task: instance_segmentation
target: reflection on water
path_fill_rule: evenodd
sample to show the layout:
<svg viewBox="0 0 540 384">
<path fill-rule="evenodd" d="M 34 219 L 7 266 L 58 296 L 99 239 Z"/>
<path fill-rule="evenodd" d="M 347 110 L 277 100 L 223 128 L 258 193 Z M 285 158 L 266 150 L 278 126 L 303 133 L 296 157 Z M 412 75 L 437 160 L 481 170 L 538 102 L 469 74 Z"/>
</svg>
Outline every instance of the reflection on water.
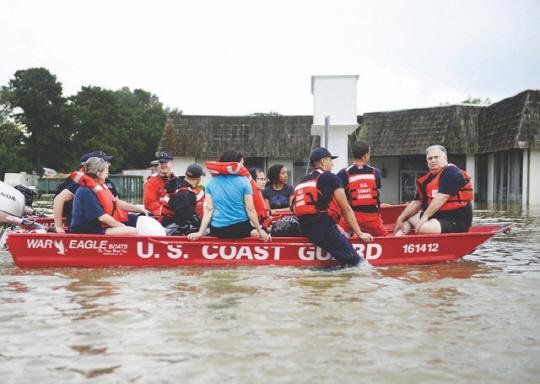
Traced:
<svg viewBox="0 0 540 384">
<path fill-rule="evenodd" d="M 510 234 L 496 237 L 460 261 L 439 264 L 351 269 L 329 273 L 305 268 L 273 267 L 106 269 L 60 268 L 20 270 L 14 266 L 9 253 L 0 250 L 0 376 L 7 383 L 71 383 L 82 382 L 119 383 L 223 382 L 232 383 L 347 383 L 354 382 L 377 383 L 537 383 L 540 376 L 540 262 L 540 210 L 476 205 L 476 224 L 510 221 L 518 223 Z"/>
</svg>

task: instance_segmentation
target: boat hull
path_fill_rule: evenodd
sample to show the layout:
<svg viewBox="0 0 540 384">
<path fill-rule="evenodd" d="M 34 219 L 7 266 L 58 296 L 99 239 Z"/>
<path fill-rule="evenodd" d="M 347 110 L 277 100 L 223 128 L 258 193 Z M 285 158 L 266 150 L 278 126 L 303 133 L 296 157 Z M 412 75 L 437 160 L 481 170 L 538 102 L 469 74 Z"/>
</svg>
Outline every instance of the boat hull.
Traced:
<svg viewBox="0 0 540 384">
<path fill-rule="evenodd" d="M 339 263 L 323 250 L 313 245 L 305 238 L 275 238 L 269 243 L 264 243 L 255 238 L 250 238 L 235 240 L 224 240 L 211 237 L 204 237 L 194 243 L 183 236 L 159 237 L 145 236 L 117 236 L 45 233 L 13 233 L 8 235 L 7 244 L 16 266 L 23 268 L 56 267 L 157 267 L 251 265 L 302 266 L 331 266 Z M 497 234 L 509 230 L 513 223 L 472 227 L 470 232 L 461 234 L 423 235 L 375 237 L 372 243 L 363 243 L 357 238 L 351 238 L 351 242 L 359 254 L 373 265 L 426 264 L 458 259 L 474 251 L 478 246 Z"/>
</svg>

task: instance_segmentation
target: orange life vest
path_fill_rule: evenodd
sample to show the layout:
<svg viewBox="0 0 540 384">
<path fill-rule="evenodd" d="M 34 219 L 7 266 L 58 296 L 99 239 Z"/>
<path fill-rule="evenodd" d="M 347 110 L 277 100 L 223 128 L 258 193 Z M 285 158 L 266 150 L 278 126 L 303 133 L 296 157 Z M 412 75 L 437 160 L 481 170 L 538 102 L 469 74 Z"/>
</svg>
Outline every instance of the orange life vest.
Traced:
<svg viewBox="0 0 540 384">
<path fill-rule="evenodd" d="M 196 206 L 195 208 L 200 218 L 201 217 L 202 219 L 204 212 L 204 207 L 205 193 L 203 189 L 194 187 L 196 188 L 193 188 L 193 191 L 196 195 Z"/>
<path fill-rule="evenodd" d="M 161 209 L 161 216 L 175 217 L 175 213 L 169 205 L 170 197 L 175 194 L 182 190 L 188 190 L 196 196 L 196 202 L 195 209 L 197 212 L 198 216 L 202 218 L 203 214 L 204 214 L 203 210 L 204 202 L 204 190 L 187 186 L 182 186 L 171 193 L 165 195 Z"/>
<path fill-rule="evenodd" d="M 78 184 L 90 188 L 96 195 L 99 202 L 106 214 L 110 215 L 116 220 L 120 222 L 124 222 L 128 221 L 127 213 L 118 206 L 116 199 L 105 184 L 100 185 L 93 179 L 83 172 L 80 171 L 71 173 L 70 175 L 73 181 Z M 108 227 L 108 225 L 101 223 L 102 227 Z"/>
<path fill-rule="evenodd" d="M 161 207 L 161 216 L 175 217 L 175 211 L 169 206 L 170 196 L 175 194 L 182 190 L 187 190 L 193 193 L 193 189 L 192 188 L 187 186 L 184 186 L 177 189 L 173 192 L 169 194 L 166 194 L 163 201 L 163 205 Z"/>
<path fill-rule="evenodd" d="M 212 177 L 219 175 L 235 175 L 244 176 L 249 179 L 253 193 L 253 200 L 258 219 L 262 226 L 271 226 L 271 218 L 264 202 L 264 198 L 256 186 L 249 172 L 242 164 L 235 162 L 204 162 Z"/>
<path fill-rule="evenodd" d="M 376 169 L 364 164 L 363 164 L 361 165 L 354 165 L 345 169 L 344 169 L 348 177 L 348 184 L 345 190 L 349 203 L 354 211 L 369 213 L 376 213 L 380 205 L 376 179 Z"/>
<path fill-rule="evenodd" d="M 452 164 L 448 164 L 447 168 L 451 166 L 458 168 L 464 176 L 467 182 L 464 186 L 459 189 L 457 194 L 451 196 L 439 210 L 441 211 L 457 209 L 466 206 L 468 202 L 474 200 L 474 195 L 471 183 L 471 179 L 466 172 Z M 427 180 L 431 174 L 430 172 L 417 180 L 417 188 L 424 207 L 429 205 L 438 192 L 440 177 L 446 167 L 440 172 L 428 183 Z"/>
<path fill-rule="evenodd" d="M 317 185 L 319 177 L 324 173 L 329 171 L 324 171 L 320 169 L 315 169 L 298 183 L 295 185 L 295 189 L 293 203 L 293 210 L 297 216 L 320 213 L 325 213 L 331 216 L 334 222 L 338 223 L 341 217 L 341 211 L 334 197 L 329 202 L 322 198 L 322 195 L 318 189 Z"/>
</svg>

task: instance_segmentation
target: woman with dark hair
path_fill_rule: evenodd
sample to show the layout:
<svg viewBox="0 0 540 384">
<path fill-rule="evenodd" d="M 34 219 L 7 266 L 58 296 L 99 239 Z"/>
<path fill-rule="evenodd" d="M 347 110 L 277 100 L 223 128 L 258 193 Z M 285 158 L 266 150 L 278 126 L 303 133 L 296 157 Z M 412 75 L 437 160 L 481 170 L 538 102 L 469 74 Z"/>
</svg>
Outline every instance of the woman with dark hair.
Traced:
<svg viewBox="0 0 540 384">
<path fill-rule="evenodd" d="M 258 214 L 255 206 L 252 186 L 247 169 L 243 166 L 244 156 L 240 152 L 233 150 L 226 150 L 220 157 L 218 162 L 210 162 L 204 163 L 213 177 L 205 187 L 205 198 L 206 208 L 199 231 L 188 235 L 189 240 L 197 240 L 210 225 L 210 235 L 220 238 L 230 238 L 259 237 L 265 242 L 271 240 L 270 236 L 265 232 L 260 224 Z"/>
<path fill-rule="evenodd" d="M 259 168 L 251 168 L 249 171 L 252 178 L 255 182 L 255 184 L 258 190 L 262 192 L 265 188 L 266 184 L 266 178 L 263 170 Z"/>
<path fill-rule="evenodd" d="M 267 208 L 273 213 L 284 212 L 290 212 L 294 193 L 294 186 L 287 184 L 288 176 L 287 169 L 281 164 L 275 164 L 270 167 L 267 174 L 270 183 L 264 190 L 263 194 Z"/>
<path fill-rule="evenodd" d="M 221 155 L 218 161 L 218 162 L 222 163 L 227 162 L 235 162 L 243 164 L 244 162 L 244 156 L 241 152 L 231 149 L 227 150 L 225 150 Z"/>
</svg>

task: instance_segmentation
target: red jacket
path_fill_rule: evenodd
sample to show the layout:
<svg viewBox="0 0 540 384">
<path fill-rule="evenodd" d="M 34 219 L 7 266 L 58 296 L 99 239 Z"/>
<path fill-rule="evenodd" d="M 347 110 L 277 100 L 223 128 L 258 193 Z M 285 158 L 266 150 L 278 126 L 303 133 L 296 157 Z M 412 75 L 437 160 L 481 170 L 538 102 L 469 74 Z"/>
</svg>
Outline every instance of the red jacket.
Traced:
<svg viewBox="0 0 540 384">
<path fill-rule="evenodd" d="M 170 177 L 164 177 L 159 173 L 155 173 L 147 178 L 143 191 L 143 199 L 145 208 L 150 211 L 155 215 L 160 215 L 161 206 L 163 205 L 163 200 L 166 194 L 165 189 L 165 184 L 170 180 L 175 178 L 174 174 L 171 174 Z"/>
</svg>

